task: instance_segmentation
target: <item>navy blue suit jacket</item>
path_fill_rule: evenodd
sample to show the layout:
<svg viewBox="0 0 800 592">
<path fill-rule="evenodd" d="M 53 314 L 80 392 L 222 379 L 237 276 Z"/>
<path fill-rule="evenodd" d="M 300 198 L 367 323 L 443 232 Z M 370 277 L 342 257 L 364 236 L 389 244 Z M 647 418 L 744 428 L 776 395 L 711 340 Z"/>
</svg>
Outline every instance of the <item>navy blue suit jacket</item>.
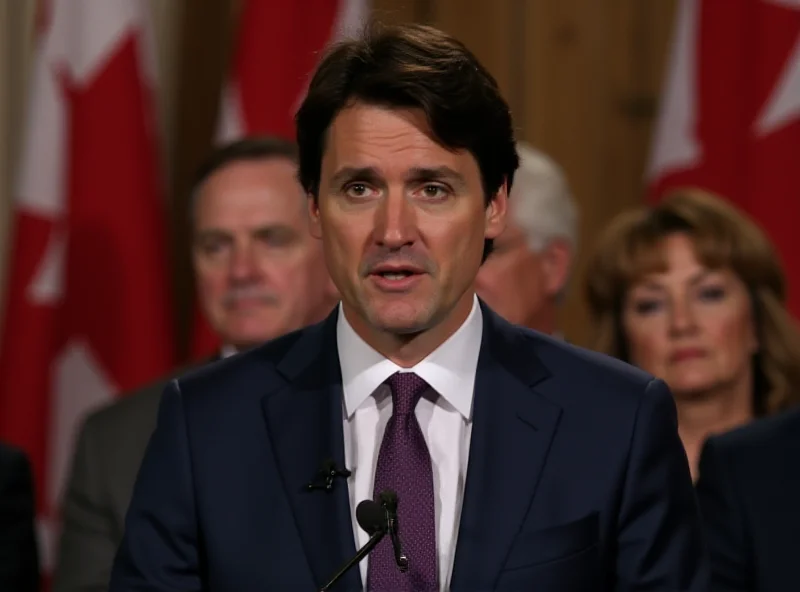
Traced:
<svg viewBox="0 0 800 592">
<path fill-rule="evenodd" d="M 470 454 L 451 587 L 452 591 L 525 590 L 569 592 L 604 590 L 706 591 L 709 574 L 695 498 L 685 454 L 677 433 L 676 411 L 670 392 L 661 381 L 619 362 L 509 324 L 483 305 L 484 331 L 476 377 Z M 300 592 L 317 590 L 356 551 L 347 488 L 339 485 L 330 493 L 304 491 L 323 460 L 331 457 L 344 466 L 342 389 L 336 341 L 336 311 L 325 321 L 174 381 L 164 393 L 157 425 L 140 470 L 111 579 L 110 591 L 273 590 Z M 359 571 L 353 568 L 335 590 L 362 590 Z"/>
<path fill-rule="evenodd" d="M 35 592 L 40 589 L 39 572 L 39 560 L 35 528 L 35 507 L 34 486 L 30 461 L 23 451 L 9 444 L 0 443 L 0 590 L 12 592 Z"/>
<path fill-rule="evenodd" d="M 797 566 L 800 555 L 800 410 L 796 409 L 779 415 L 759 420 L 725 434 L 709 438 L 701 454 L 697 492 L 706 532 L 713 573 L 712 589 L 716 592 L 783 592 L 800 590 L 800 571 Z"/>
</svg>

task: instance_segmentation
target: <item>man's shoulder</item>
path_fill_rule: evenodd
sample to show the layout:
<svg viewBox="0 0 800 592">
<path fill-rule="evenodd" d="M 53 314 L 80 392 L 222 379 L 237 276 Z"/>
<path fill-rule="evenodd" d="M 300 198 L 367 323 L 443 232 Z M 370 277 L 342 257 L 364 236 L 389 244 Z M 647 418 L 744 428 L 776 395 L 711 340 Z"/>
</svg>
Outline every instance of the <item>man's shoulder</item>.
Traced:
<svg viewBox="0 0 800 592">
<path fill-rule="evenodd" d="M 86 415 L 81 431 L 82 435 L 92 440 L 113 441 L 117 439 L 123 434 L 135 432 L 150 433 L 155 426 L 161 395 L 170 381 L 211 361 L 207 361 L 178 367 L 168 374 L 130 391 L 123 393 L 113 401 L 105 403 L 95 408 Z"/>
<path fill-rule="evenodd" d="M 133 391 L 122 394 L 119 398 L 96 409 L 88 414 L 84 423 L 84 432 L 107 435 L 112 438 L 122 430 L 127 430 L 134 426 L 154 426 L 161 395 L 164 389 L 171 379 L 178 373 L 174 373 L 152 382 Z"/>
<path fill-rule="evenodd" d="M 748 508 L 748 514 L 762 520 L 764 525 L 772 523 L 775 508 L 783 508 L 794 504 L 800 492 L 800 472 L 797 468 L 797 459 L 800 454 L 800 408 L 757 420 L 726 433 L 711 436 L 705 444 L 701 458 L 699 488 L 722 488 L 735 493 L 736 500 Z"/>
<path fill-rule="evenodd" d="M 630 364 L 615 358 L 524 327 L 513 327 L 519 333 L 518 346 L 526 349 L 531 358 L 544 366 L 548 374 L 548 382 L 566 396 L 571 395 L 583 398 L 588 394 L 590 399 L 597 400 L 602 404 L 608 402 L 607 397 L 627 398 L 643 396 L 648 386 L 655 380 L 654 376 Z"/>
<path fill-rule="evenodd" d="M 292 358 L 293 366 L 307 366 L 317 359 L 322 347 L 323 324 L 317 324 L 294 331 L 269 341 L 254 348 L 200 367 L 184 374 L 177 381 L 178 388 L 182 394 L 195 399 L 210 397 L 225 397 L 226 404 L 233 403 L 228 394 L 232 389 L 240 393 L 267 390 L 280 379 L 278 368 L 283 367 L 288 359 Z M 258 388 L 252 389 L 255 384 Z"/>
<path fill-rule="evenodd" d="M 582 371 L 640 385 L 648 384 L 654 376 L 628 363 L 608 355 L 566 342 L 566 341 L 530 330 L 526 330 L 535 342 L 535 346 L 540 355 L 545 361 L 557 366 L 563 366 L 573 370 L 578 369 Z"/>
<path fill-rule="evenodd" d="M 28 457 L 22 449 L 6 442 L 0 442 L 0 473 L 4 473 L 22 468 L 27 468 L 29 465 Z"/>
<path fill-rule="evenodd" d="M 708 439 L 715 451 L 729 459 L 735 459 L 736 464 L 756 467 L 764 464 L 769 458 L 784 458 L 792 450 L 800 451 L 800 406 L 772 416 L 759 419 L 725 433 L 712 436 Z"/>
</svg>

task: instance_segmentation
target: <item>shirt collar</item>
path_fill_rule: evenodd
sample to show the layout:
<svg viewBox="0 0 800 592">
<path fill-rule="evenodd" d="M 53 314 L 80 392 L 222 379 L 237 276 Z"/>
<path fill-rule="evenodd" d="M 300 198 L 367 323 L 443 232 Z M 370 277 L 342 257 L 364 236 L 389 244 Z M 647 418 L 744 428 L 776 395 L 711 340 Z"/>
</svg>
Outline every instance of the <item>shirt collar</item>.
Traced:
<svg viewBox="0 0 800 592">
<path fill-rule="evenodd" d="M 399 371 L 413 371 L 422 378 L 468 421 L 471 417 L 475 378 L 483 330 L 482 314 L 476 295 L 471 312 L 460 328 L 427 357 L 412 368 L 404 369 L 384 357 L 365 342 L 355 331 L 347 320 L 340 303 L 337 324 L 337 341 L 343 384 L 345 411 L 348 418 L 364 403 L 387 378 Z"/>
<path fill-rule="evenodd" d="M 224 359 L 225 358 L 235 355 L 237 353 L 237 349 L 233 346 L 227 344 L 223 344 L 220 351 L 220 357 Z"/>
</svg>

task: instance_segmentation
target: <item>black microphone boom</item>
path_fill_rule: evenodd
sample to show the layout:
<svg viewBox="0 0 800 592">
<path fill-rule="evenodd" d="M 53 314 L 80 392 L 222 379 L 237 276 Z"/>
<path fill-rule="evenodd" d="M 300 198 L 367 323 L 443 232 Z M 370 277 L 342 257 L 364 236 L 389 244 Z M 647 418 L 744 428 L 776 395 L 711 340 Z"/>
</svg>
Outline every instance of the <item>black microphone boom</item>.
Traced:
<svg viewBox="0 0 800 592">
<path fill-rule="evenodd" d="M 359 563 L 362 559 L 368 555 L 387 533 L 385 514 L 385 510 L 376 502 L 372 500 L 365 500 L 360 502 L 356 509 L 356 516 L 359 526 L 369 534 L 370 538 L 366 544 L 336 573 L 326 585 L 321 588 L 319 592 L 326 592 L 350 569 Z"/>
</svg>

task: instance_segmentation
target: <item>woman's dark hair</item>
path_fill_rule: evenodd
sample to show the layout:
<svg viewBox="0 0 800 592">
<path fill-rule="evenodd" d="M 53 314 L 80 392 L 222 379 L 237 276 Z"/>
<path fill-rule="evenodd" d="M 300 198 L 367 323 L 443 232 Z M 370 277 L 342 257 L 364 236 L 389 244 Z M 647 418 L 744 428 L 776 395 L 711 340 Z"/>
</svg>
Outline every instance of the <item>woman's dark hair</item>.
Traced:
<svg viewBox="0 0 800 592">
<path fill-rule="evenodd" d="M 307 95 L 296 116 L 297 140 L 299 148 L 299 176 L 304 189 L 317 200 L 319 194 L 321 167 L 327 131 L 333 120 L 342 109 L 356 102 L 402 109 L 419 109 L 424 112 L 434 138 L 445 148 L 468 150 L 478 162 L 487 206 L 504 183 L 510 188 L 519 162 L 517 155 L 510 111 L 493 77 L 461 42 L 432 27 L 413 24 L 386 27 L 372 24 L 359 39 L 342 41 L 331 48 L 322 60 L 311 80 Z M 491 251 L 491 241 L 486 241 L 484 257 Z"/>
</svg>

